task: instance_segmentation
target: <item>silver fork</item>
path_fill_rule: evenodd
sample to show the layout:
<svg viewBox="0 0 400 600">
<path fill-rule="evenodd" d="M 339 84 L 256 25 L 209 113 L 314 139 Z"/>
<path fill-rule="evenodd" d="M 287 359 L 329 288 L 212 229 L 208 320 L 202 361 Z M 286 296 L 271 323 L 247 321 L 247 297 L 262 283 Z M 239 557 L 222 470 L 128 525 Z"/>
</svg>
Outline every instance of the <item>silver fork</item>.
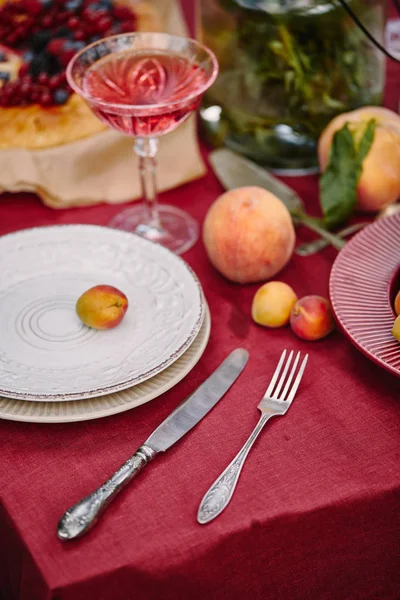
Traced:
<svg viewBox="0 0 400 600">
<path fill-rule="evenodd" d="M 285 349 L 282 354 L 270 383 L 258 407 L 261 412 L 261 416 L 258 423 L 240 451 L 224 471 L 211 486 L 204 496 L 199 507 L 197 519 L 200 524 L 205 524 L 217 517 L 228 505 L 234 492 L 242 468 L 251 448 L 267 422 L 272 417 L 285 415 L 291 405 L 300 383 L 308 360 L 308 354 L 305 355 L 293 384 L 292 383 L 300 358 L 300 352 L 298 352 L 288 375 L 293 356 L 292 350 L 283 368 L 282 374 L 277 384 L 286 355 Z"/>
</svg>

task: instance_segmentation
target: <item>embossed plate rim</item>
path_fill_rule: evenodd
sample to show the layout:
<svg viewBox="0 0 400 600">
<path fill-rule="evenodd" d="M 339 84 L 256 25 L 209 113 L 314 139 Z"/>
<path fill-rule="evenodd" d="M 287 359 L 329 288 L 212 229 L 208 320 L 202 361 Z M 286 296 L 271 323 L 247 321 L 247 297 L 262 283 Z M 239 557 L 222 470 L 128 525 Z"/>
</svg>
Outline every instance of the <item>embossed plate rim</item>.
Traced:
<svg viewBox="0 0 400 600">
<path fill-rule="evenodd" d="M 32 402 L 0 397 L 0 419 L 18 422 L 52 424 L 81 422 L 103 418 L 128 411 L 158 398 L 176 385 L 187 376 L 201 358 L 207 346 L 211 331 L 211 318 L 209 308 L 205 300 L 205 317 L 199 333 L 191 346 L 171 365 L 153 377 L 135 386 L 105 396 L 87 399 L 62 402 Z M 152 386 L 165 377 L 169 377 L 169 380 L 153 390 L 146 392 L 146 387 Z M 138 399 L 123 398 L 135 392 L 142 392 L 142 397 Z M 29 414 L 14 413 L 16 408 L 22 410 L 26 407 L 30 410 Z M 112 402 L 120 402 L 114 406 Z M 3 400 L 6 404 L 3 407 Z M 111 403 L 111 407 L 106 405 Z"/>
<path fill-rule="evenodd" d="M 396 228 L 400 226 L 400 212 L 372 223 L 353 237 L 339 253 L 332 267 L 329 284 L 329 292 L 334 315 L 342 330 L 356 348 L 371 360 L 396 376 L 400 376 L 399 358 L 400 354 L 400 345 L 394 338 L 391 333 L 395 315 L 390 296 L 392 282 L 400 266 L 396 253 L 396 240 L 389 234 L 396 232 L 400 241 L 400 234 Z M 374 253 L 369 250 L 379 237 L 385 241 L 379 245 L 379 252 Z M 360 319 L 367 319 L 368 327 L 373 336 L 360 329 Z M 373 292 L 379 287 L 380 296 L 377 300 L 373 293 L 368 299 L 368 289 L 370 289 L 373 281 Z M 357 284 L 366 286 L 361 293 L 357 293 Z M 386 349 L 383 357 L 382 348 Z M 357 256 L 357 263 L 353 260 Z M 392 349 L 394 349 L 394 359 Z"/>
<path fill-rule="evenodd" d="M 9 239 L 43 231 L 75 230 L 83 236 L 85 231 L 107 232 L 107 236 L 111 233 L 127 240 L 136 239 L 138 243 L 155 247 L 160 252 L 179 261 L 189 274 L 197 288 L 199 309 L 195 322 L 190 333 L 184 343 L 160 364 L 139 375 L 114 384 L 79 392 L 45 393 L 34 393 L 18 392 L 0 388 L 0 396 L 17 400 L 37 402 L 64 402 L 98 397 L 123 390 L 137 385 L 161 372 L 178 359 L 191 345 L 199 332 L 204 320 L 205 312 L 204 298 L 201 283 L 189 264 L 181 258 L 162 246 L 132 233 L 111 228 L 105 226 L 88 224 L 62 224 L 34 227 L 16 231 L 0 236 L 0 243 L 5 239 Z"/>
</svg>

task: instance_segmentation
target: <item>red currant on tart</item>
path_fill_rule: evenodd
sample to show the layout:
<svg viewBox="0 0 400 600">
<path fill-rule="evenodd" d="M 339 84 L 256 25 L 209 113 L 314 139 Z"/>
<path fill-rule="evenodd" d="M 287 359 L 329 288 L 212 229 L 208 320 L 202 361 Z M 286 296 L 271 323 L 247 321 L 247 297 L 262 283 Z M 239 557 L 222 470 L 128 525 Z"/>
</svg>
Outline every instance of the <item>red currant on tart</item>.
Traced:
<svg viewBox="0 0 400 600">
<path fill-rule="evenodd" d="M 39 148 L 62 144 L 92 135 L 104 129 L 104 125 L 93 115 L 81 98 L 73 94 L 66 81 L 65 68 L 74 54 L 88 44 L 108 35 L 138 30 L 160 30 L 159 18 L 153 7 L 145 0 L 0 0 L 0 52 L 0 148 L 20 147 Z"/>
</svg>

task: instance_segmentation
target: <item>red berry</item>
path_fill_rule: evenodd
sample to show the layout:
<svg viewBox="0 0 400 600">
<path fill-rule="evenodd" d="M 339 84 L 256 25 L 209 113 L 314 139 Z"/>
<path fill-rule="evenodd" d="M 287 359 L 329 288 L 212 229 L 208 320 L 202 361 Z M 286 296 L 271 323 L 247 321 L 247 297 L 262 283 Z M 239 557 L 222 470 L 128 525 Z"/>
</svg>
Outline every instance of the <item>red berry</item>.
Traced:
<svg viewBox="0 0 400 600">
<path fill-rule="evenodd" d="M 30 96 L 32 89 L 32 85 L 29 83 L 28 83 L 25 82 L 21 84 L 20 91 L 23 98 L 27 98 Z"/>
<path fill-rule="evenodd" d="M 20 84 L 18 80 L 17 81 L 11 82 L 6 85 L 8 86 L 5 86 L 4 85 L 3 90 L 7 87 L 7 90 L 11 96 L 12 95 L 16 94 L 19 92 Z"/>
<path fill-rule="evenodd" d="M 29 71 L 29 63 L 23 63 L 20 67 L 18 73 L 19 77 L 22 77 L 27 75 Z"/>
<path fill-rule="evenodd" d="M 74 32 L 74 39 L 78 41 L 83 41 L 85 38 L 85 32 L 80 29 L 79 29 Z"/>
<path fill-rule="evenodd" d="M 8 102 L 10 95 L 8 88 L 8 84 L 6 83 L 0 90 L 0 95 L 3 101 Z"/>
<path fill-rule="evenodd" d="M 48 75 L 44 72 L 40 72 L 37 78 L 37 82 L 42 85 L 47 85 L 49 80 Z"/>
<path fill-rule="evenodd" d="M 120 28 L 121 33 L 125 33 L 132 32 L 134 28 L 134 24 L 132 20 L 132 19 L 128 21 L 126 20 L 121 23 Z"/>
<path fill-rule="evenodd" d="M 112 11 L 112 15 L 116 18 L 123 21 L 125 20 L 132 19 L 133 14 L 131 10 L 126 6 L 114 6 L 114 7 Z"/>
<path fill-rule="evenodd" d="M 105 15 L 100 13 L 103 11 L 98 11 L 92 10 L 90 6 L 89 7 L 84 9 L 82 13 L 83 18 L 86 23 L 96 23 Z"/>
<path fill-rule="evenodd" d="M 14 31 L 10 33 L 5 37 L 5 42 L 11 45 L 15 44 L 18 38 L 15 31 Z"/>
<path fill-rule="evenodd" d="M 68 50 L 64 52 L 63 52 L 59 59 L 63 67 L 66 67 L 72 58 L 75 56 L 76 52 L 75 50 Z"/>
<path fill-rule="evenodd" d="M 53 26 L 54 20 L 52 16 L 53 15 L 47 14 L 49 15 L 45 15 L 42 20 L 42 24 L 44 28 L 49 28 Z"/>
<path fill-rule="evenodd" d="M 50 41 L 47 47 L 47 52 L 56 56 L 58 56 L 62 53 L 66 40 L 62 38 L 57 38 Z"/>
<path fill-rule="evenodd" d="M 27 13 L 31 15 L 38 15 L 41 11 L 41 5 L 39 0 L 23 0 L 23 6 Z"/>
<path fill-rule="evenodd" d="M 110 17 L 107 16 L 100 18 L 97 24 L 97 29 L 99 32 L 103 32 L 107 31 L 110 27 L 112 23 L 112 21 Z"/>
<path fill-rule="evenodd" d="M 85 8 L 84 8 L 81 15 L 84 22 L 90 22 L 93 15 L 93 11 L 89 10 L 91 9 L 87 7 Z"/>
<path fill-rule="evenodd" d="M 2 96 L 3 97 L 7 97 L 7 98 L 12 95 L 10 91 L 10 83 L 5 83 L 1 89 L 0 91 Z"/>
<path fill-rule="evenodd" d="M 98 20 L 103 17 L 109 16 L 109 11 L 108 11 L 105 9 L 97 9 L 95 13 L 97 17 L 97 21 Z"/>
<path fill-rule="evenodd" d="M 84 32 L 86 38 L 90 38 L 91 36 L 96 34 L 97 32 L 96 24 L 91 23 L 87 22 L 83 22 L 85 23 L 81 23 L 81 28 Z"/>
<path fill-rule="evenodd" d="M 68 11 L 61 11 L 56 13 L 56 20 L 58 24 L 62 24 L 66 22 L 69 18 L 71 15 L 72 14 Z"/>
<path fill-rule="evenodd" d="M 15 30 L 15 32 L 14 33 L 18 40 L 22 39 L 24 38 L 27 31 L 25 27 L 26 26 L 18 26 Z"/>
<path fill-rule="evenodd" d="M 50 105 L 52 102 L 52 98 L 49 92 L 47 91 L 46 91 L 42 93 L 39 99 L 40 104 L 45 107 Z"/>
<path fill-rule="evenodd" d="M 30 74 L 26 74 L 20 78 L 20 81 L 21 85 L 26 84 L 33 84 L 33 79 L 31 75 Z"/>
<path fill-rule="evenodd" d="M 59 88 L 63 83 L 64 79 L 63 74 L 58 74 L 54 75 L 50 78 L 48 83 L 50 90 L 54 90 Z"/>
<path fill-rule="evenodd" d="M 78 18 L 74 16 L 73 16 L 69 18 L 67 24 L 70 29 L 73 30 L 78 28 L 80 24 L 80 22 Z"/>
</svg>

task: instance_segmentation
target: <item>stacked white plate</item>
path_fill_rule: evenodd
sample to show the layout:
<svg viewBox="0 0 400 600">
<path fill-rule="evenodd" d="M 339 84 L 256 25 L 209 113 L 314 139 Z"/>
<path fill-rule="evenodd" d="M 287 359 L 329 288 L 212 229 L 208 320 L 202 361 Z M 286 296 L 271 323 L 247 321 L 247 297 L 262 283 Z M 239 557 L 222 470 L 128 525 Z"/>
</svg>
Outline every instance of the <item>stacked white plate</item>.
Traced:
<svg viewBox="0 0 400 600">
<path fill-rule="evenodd" d="M 180 381 L 199 360 L 206 346 L 210 332 L 210 316 L 199 281 L 188 265 L 173 253 L 136 235 L 108 228 L 88 225 L 69 225 L 31 229 L 0 237 L 0 418 L 36 422 L 65 422 L 98 418 L 133 408 L 158 396 Z M 110 330 L 97 331 L 82 324 L 75 311 L 76 300 L 88 288 L 102 284 L 113 285 L 128 296 L 129 308 L 121 324 Z"/>
</svg>

